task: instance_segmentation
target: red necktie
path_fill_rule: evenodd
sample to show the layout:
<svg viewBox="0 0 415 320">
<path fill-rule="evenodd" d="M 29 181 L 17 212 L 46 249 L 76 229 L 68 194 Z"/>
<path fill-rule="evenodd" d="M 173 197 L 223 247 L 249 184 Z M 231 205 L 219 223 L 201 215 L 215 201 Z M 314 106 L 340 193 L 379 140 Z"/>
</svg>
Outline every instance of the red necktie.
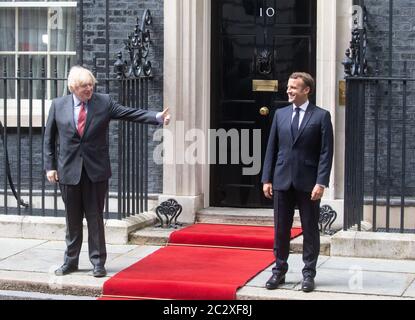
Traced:
<svg viewBox="0 0 415 320">
<path fill-rule="evenodd" d="M 84 102 L 82 102 L 81 105 L 80 112 L 79 110 L 78 123 L 78 132 L 81 137 L 82 137 L 84 132 L 86 121 L 86 111 Z"/>
</svg>

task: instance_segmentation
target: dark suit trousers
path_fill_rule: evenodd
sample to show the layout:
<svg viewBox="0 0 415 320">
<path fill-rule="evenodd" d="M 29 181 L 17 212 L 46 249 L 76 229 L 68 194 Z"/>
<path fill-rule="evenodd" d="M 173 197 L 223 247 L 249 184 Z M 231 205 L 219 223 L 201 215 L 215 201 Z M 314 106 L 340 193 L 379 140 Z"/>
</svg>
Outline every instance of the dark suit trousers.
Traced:
<svg viewBox="0 0 415 320">
<path fill-rule="evenodd" d="M 275 241 L 274 252 L 276 259 L 276 265 L 273 270 L 274 273 L 281 272 L 285 273 L 289 270 L 287 261 L 289 256 L 290 244 L 290 235 L 293 222 L 295 206 L 298 205 L 303 231 L 303 259 L 304 265 L 303 272 L 303 276 L 310 276 L 314 278 L 316 274 L 316 268 L 320 247 L 320 238 L 318 222 L 319 218 L 320 201 L 311 201 L 311 192 L 304 192 L 296 190 L 292 187 L 287 191 L 278 191 L 274 190 L 274 212 L 275 234 Z"/>
<path fill-rule="evenodd" d="M 83 168 L 80 183 L 77 185 L 66 185 L 60 184 L 60 187 L 66 211 L 66 243 L 67 247 L 64 259 L 64 263 L 69 265 L 78 266 L 83 237 L 83 217 L 85 216 L 87 222 L 88 232 L 88 242 L 89 256 L 91 263 L 95 266 L 104 266 L 107 256 L 104 230 L 103 213 L 105 198 L 108 188 L 108 181 L 93 183 L 89 178 L 85 170 Z"/>
</svg>

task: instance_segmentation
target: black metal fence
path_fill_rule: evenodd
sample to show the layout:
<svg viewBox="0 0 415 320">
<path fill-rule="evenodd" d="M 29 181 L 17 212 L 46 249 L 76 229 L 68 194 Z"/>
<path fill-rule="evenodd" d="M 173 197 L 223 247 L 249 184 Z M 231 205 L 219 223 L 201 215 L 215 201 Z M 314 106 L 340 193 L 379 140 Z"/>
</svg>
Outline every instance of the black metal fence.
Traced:
<svg viewBox="0 0 415 320">
<path fill-rule="evenodd" d="M 68 94 L 66 77 L 73 60 L 61 56 L 45 58 L 38 56 L 21 55 L 15 60 L 14 56 L 4 57 L 0 64 L 0 115 L 2 122 L 0 128 L 1 141 L 0 154 L 0 214 L 52 216 L 60 216 L 65 213 L 57 185 L 50 184 L 46 181 L 43 158 L 43 138 L 47 112 L 53 98 Z M 148 166 L 149 162 L 148 125 L 118 121 L 110 124 L 109 134 L 110 152 L 113 174 L 109 182 L 109 192 L 106 198 L 105 217 L 120 219 L 148 211 Z M 149 83 L 152 79 L 152 65 L 148 58 L 151 42 L 149 27 L 153 24 L 150 10 L 145 10 L 142 19 L 138 18 L 135 27 L 124 42 L 125 47 L 118 55 L 114 65 L 115 76 L 110 79 L 109 48 L 107 41 L 106 78 L 98 78 L 97 92 L 111 94 L 116 101 L 133 108 L 148 109 L 149 101 Z M 92 71 L 96 77 L 97 59 L 94 59 Z M 123 60 L 123 51 L 127 53 L 127 60 Z"/>
<path fill-rule="evenodd" d="M 404 77 L 399 78 L 379 77 L 353 77 L 347 79 L 346 134 L 345 183 L 345 215 L 344 228 L 348 229 L 357 225 L 357 229 L 361 231 L 361 221 L 372 221 L 373 231 L 397 232 L 404 233 L 415 231 L 415 226 L 412 212 L 415 202 L 415 179 L 413 169 L 415 163 L 414 154 L 415 143 L 413 139 L 415 135 L 415 129 L 412 123 L 414 119 L 415 108 L 413 104 L 408 103 L 410 95 L 415 89 L 415 79 Z"/>
<path fill-rule="evenodd" d="M 343 63 L 345 67 L 346 81 L 345 183 L 344 198 L 344 230 L 355 227 L 358 231 L 362 230 L 362 220 L 371 222 L 373 231 L 408 233 L 415 233 L 415 165 L 415 128 L 412 124 L 415 119 L 415 101 L 413 94 L 415 87 L 415 79 L 409 75 L 414 70 L 408 67 L 408 63 L 396 58 L 394 54 L 394 0 L 389 0 L 386 4 L 389 10 L 387 36 L 377 32 L 375 27 L 367 22 L 370 16 L 363 0 L 355 0 L 354 25 L 352 32 L 352 38 Z M 382 52 L 371 52 L 373 60 L 370 67 L 367 60 L 370 47 L 369 40 L 377 35 L 390 47 Z"/>
<path fill-rule="evenodd" d="M 10 77 L 7 68 L 7 57 L 2 62 L 2 74 L 0 74 L 0 105 L 2 109 L 1 119 L 0 176 L 0 204 L 0 214 L 15 215 L 61 216 L 64 212 L 60 199 L 60 192 L 57 185 L 51 185 L 46 179 L 43 169 L 43 137 L 48 108 L 52 99 L 67 93 L 66 78 L 58 78 L 58 68 L 62 67 L 55 58 L 52 63 L 53 77 L 47 77 L 47 64 L 45 59 L 40 59 L 40 76 L 34 76 L 33 71 L 34 57 L 30 57 L 27 72 L 21 72 L 20 57 L 17 61 L 17 74 Z M 120 219 L 148 211 L 148 126 L 143 124 L 118 121 L 111 124 L 109 138 L 113 173 L 107 198 L 105 212 L 106 218 Z M 135 108 L 148 109 L 150 70 L 146 69 L 135 76 L 134 70 L 125 70 L 126 66 L 120 54 L 115 67 L 118 77 L 99 79 L 95 92 L 109 93 L 122 104 Z M 67 59 L 65 70 L 69 70 L 71 61 Z M 126 78 L 125 73 L 131 75 Z"/>
</svg>

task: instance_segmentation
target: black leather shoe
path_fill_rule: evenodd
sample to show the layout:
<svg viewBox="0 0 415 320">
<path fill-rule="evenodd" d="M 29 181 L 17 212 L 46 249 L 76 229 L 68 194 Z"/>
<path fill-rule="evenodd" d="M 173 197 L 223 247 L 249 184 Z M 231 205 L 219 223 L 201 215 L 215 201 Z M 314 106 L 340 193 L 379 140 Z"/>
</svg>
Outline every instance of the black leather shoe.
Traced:
<svg viewBox="0 0 415 320">
<path fill-rule="evenodd" d="M 55 271 L 55 275 L 59 276 L 63 276 L 74 272 L 78 271 L 78 267 L 76 266 L 64 264 L 59 268 L 56 270 Z"/>
<path fill-rule="evenodd" d="M 315 289 L 315 285 L 314 278 L 310 277 L 305 277 L 303 280 L 301 289 L 302 289 L 303 292 L 311 292 Z"/>
<path fill-rule="evenodd" d="M 107 274 L 106 269 L 103 267 L 94 267 L 93 274 L 93 276 L 98 278 L 101 277 L 105 277 Z"/>
<path fill-rule="evenodd" d="M 279 285 L 284 284 L 285 282 L 285 274 L 281 273 L 276 273 L 278 274 L 273 274 L 270 279 L 266 282 L 266 289 L 271 290 L 277 289 Z"/>
</svg>

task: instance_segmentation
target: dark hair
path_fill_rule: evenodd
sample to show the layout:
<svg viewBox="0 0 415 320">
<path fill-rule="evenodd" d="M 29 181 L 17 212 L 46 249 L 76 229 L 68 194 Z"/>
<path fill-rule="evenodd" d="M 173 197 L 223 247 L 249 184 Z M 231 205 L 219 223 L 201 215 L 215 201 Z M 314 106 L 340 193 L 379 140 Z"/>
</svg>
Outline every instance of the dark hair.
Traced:
<svg viewBox="0 0 415 320">
<path fill-rule="evenodd" d="M 315 81 L 313 77 L 309 74 L 304 72 L 294 72 L 290 77 L 290 79 L 302 79 L 305 85 L 305 87 L 309 87 L 310 89 L 310 95 L 313 94 L 315 87 Z"/>
</svg>

